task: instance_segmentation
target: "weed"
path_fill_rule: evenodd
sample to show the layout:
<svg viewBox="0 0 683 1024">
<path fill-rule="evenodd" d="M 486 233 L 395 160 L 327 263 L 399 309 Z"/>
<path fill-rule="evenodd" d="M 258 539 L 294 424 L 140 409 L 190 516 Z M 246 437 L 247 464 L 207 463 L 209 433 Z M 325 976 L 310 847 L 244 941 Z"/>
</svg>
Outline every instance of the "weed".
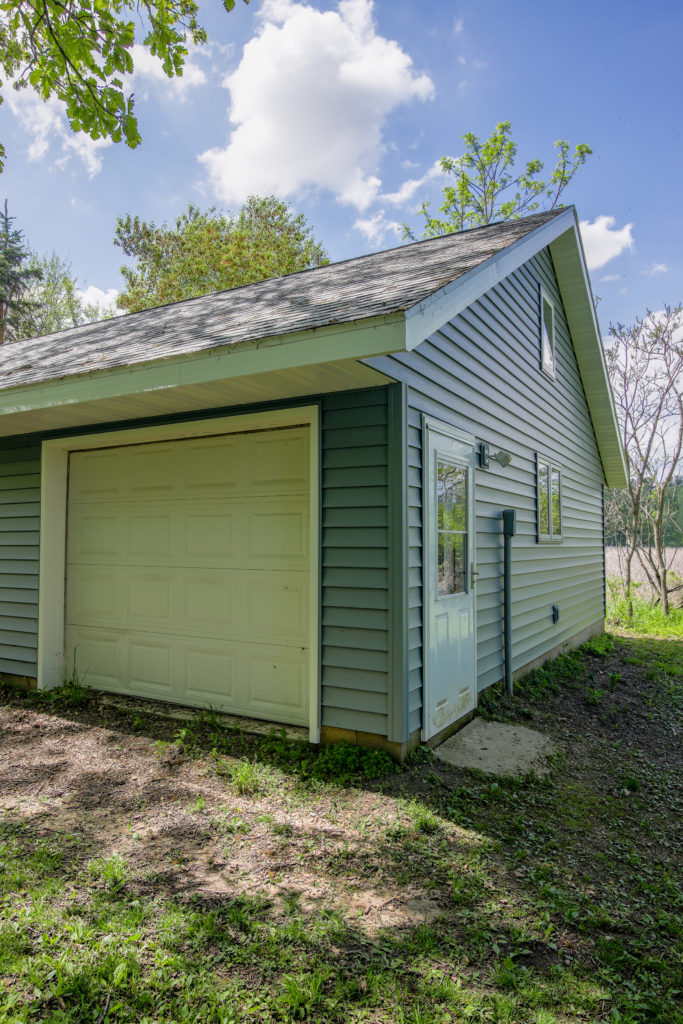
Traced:
<svg viewBox="0 0 683 1024">
<path fill-rule="evenodd" d="M 406 810 L 413 824 L 415 831 L 427 835 L 431 835 L 442 831 L 443 826 L 439 817 L 428 807 L 418 801 L 413 801 L 406 806 Z"/>
<path fill-rule="evenodd" d="M 102 882 L 105 888 L 115 893 L 123 887 L 128 878 L 128 872 L 126 863 L 123 857 L 116 852 L 108 857 L 93 859 L 88 864 L 88 872 L 91 877 Z"/>
<path fill-rule="evenodd" d="M 630 600 L 620 587 L 610 586 L 607 613 L 607 622 L 612 626 L 626 629 L 640 634 L 663 637 L 683 637 L 683 608 L 671 608 L 668 615 L 664 614 L 660 604 L 653 605 L 640 596 L 631 596 Z"/>
<path fill-rule="evenodd" d="M 282 993 L 280 997 L 280 1002 L 294 1020 L 301 1020 L 308 1018 L 313 1011 L 317 1010 L 324 1001 L 324 986 L 330 974 L 330 969 L 325 969 L 314 972 L 303 972 L 299 974 L 286 974 L 282 979 Z"/>
<path fill-rule="evenodd" d="M 604 689 L 588 686 L 585 690 L 585 702 L 589 705 L 598 705 L 601 701 L 606 692 Z"/>
<path fill-rule="evenodd" d="M 263 767 L 244 759 L 233 763 L 225 762 L 223 766 L 223 772 L 236 792 L 242 795 L 252 795 L 265 791 L 265 773 Z"/>
<path fill-rule="evenodd" d="M 215 818 L 212 823 L 219 833 L 219 834 L 226 835 L 248 834 L 250 827 L 239 815 L 230 816 L 226 816 Z"/>
<path fill-rule="evenodd" d="M 602 657 L 612 653 L 614 649 L 614 638 L 608 633 L 603 633 L 589 640 L 583 644 L 581 650 L 584 652 L 595 656 Z"/>
</svg>

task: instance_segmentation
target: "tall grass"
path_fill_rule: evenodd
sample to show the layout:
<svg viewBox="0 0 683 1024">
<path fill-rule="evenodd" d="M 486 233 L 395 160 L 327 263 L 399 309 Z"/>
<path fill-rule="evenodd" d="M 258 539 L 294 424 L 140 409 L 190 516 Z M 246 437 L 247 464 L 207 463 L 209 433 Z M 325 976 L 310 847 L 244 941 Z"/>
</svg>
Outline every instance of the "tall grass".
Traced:
<svg viewBox="0 0 683 1024">
<path fill-rule="evenodd" d="M 683 637 L 683 608 L 671 608 L 668 615 L 664 615 L 660 604 L 654 605 L 632 591 L 630 600 L 622 579 L 608 579 L 607 625 L 614 628 L 621 628 L 641 634 L 664 637 Z"/>
</svg>

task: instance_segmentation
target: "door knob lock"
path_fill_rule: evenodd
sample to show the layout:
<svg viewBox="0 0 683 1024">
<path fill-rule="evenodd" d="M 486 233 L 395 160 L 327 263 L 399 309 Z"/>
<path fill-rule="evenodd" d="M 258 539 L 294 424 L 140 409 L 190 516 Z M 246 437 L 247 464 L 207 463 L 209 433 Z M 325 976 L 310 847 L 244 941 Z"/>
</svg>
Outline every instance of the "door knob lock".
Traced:
<svg viewBox="0 0 683 1024">
<path fill-rule="evenodd" d="M 471 584 L 472 588 L 475 588 L 477 577 L 481 574 L 476 570 L 474 562 L 471 566 Z"/>
</svg>

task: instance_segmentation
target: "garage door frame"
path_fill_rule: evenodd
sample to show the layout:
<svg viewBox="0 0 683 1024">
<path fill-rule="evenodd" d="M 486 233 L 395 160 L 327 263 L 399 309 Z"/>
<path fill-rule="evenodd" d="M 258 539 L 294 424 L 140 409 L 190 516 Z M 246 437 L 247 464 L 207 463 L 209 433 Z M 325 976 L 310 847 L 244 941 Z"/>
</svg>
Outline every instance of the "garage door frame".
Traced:
<svg viewBox="0 0 683 1024">
<path fill-rule="evenodd" d="M 316 744 L 320 737 L 320 477 L 319 406 L 301 407 L 172 424 L 123 429 L 110 432 L 98 432 L 44 441 L 42 445 L 39 612 L 38 631 L 38 690 L 49 689 L 59 685 L 65 677 L 67 661 L 64 647 L 66 582 L 66 542 L 69 453 L 141 443 L 178 440 L 308 424 L 310 431 L 310 503 L 309 694 L 309 739 Z"/>
</svg>

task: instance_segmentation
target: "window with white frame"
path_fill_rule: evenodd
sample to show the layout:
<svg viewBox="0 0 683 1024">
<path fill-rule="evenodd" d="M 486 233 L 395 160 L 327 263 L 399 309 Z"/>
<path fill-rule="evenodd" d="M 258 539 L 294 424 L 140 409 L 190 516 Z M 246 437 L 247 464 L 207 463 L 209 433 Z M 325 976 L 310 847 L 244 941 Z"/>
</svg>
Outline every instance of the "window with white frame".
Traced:
<svg viewBox="0 0 683 1024">
<path fill-rule="evenodd" d="M 537 459 L 537 503 L 538 543 L 550 543 L 562 541 L 562 497 L 561 468 L 551 460 L 539 455 Z"/>
<path fill-rule="evenodd" d="M 543 371 L 551 377 L 555 377 L 555 321 L 554 306 L 545 292 L 541 289 L 541 364 Z"/>
</svg>

